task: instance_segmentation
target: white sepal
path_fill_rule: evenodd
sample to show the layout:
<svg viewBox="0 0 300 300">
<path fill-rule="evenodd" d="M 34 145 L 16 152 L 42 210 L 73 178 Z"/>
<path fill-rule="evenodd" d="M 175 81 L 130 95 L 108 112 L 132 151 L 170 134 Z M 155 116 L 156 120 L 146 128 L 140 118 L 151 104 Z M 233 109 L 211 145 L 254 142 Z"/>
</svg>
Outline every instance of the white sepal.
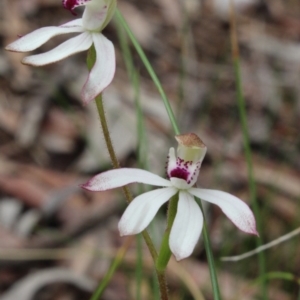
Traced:
<svg viewBox="0 0 300 300">
<path fill-rule="evenodd" d="M 81 34 L 66 41 L 53 49 L 49 51 L 44 53 L 26 57 L 21 61 L 25 64 L 36 66 L 41 66 L 56 62 L 61 60 L 69 56 L 89 49 L 92 44 L 92 38 L 90 34 L 86 32 Z"/>
<path fill-rule="evenodd" d="M 201 211 L 193 196 L 188 193 L 184 191 L 180 191 L 178 204 L 176 216 L 171 230 L 169 242 L 170 248 L 172 252 L 175 256 L 177 261 L 185 258 L 191 255 L 198 240 L 200 236 L 202 230 L 203 224 L 203 216 Z"/>
<path fill-rule="evenodd" d="M 258 235 L 256 228 L 255 218 L 252 212 L 246 203 L 245 203 L 240 199 L 228 193 L 222 191 L 206 189 L 195 188 L 191 188 L 188 192 L 199 198 L 219 206 L 226 216 L 241 230 L 247 233 Z"/>
<path fill-rule="evenodd" d="M 177 189 L 170 187 L 166 188 L 162 188 L 145 193 L 140 195 L 133 200 L 129 205 L 122 216 L 118 226 L 121 236 L 137 234 L 144 230 L 149 224 L 152 220 L 156 214 L 159 208 L 173 196 L 177 193 Z"/>
<path fill-rule="evenodd" d="M 171 187 L 172 186 L 171 182 L 157 175 L 145 170 L 132 168 L 122 168 L 120 169 L 116 169 L 107 171 L 99 174 L 90 179 L 86 184 L 82 185 L 83 188 L 92 191 L 103 191 L 111 189 L 120 187 L 128 184 L 137 182 L 138 183 L 142 183 L 157 186 Z"/>
<path fill-rule="evenodd" d="M 87 80 L 82 90 L 82 98 L 84 103 L 88 103 L 93 100 L 110 84 L 114 76 L 115 70 L 115 53 L 113 44 L 103 35 L 99 33 L 92 33 L 93 40 L 96 53 L 96 61 L 90 72 Z"/>
<path fill-rule="evenodd" d="M 24 36 L 23 36 L 14 42 L 8 45 L 5 49 L 10 51 L 19 52 L 26 52 L 31 51 L 36 49 L 45 43 L 50 39 L 55 36 L 68 33 L 78 32 L 82 32 L 85 30 L 82 28 L 77 26 L 67 27 L 60 27 L 51 26 L 47 27 L 44 27 L 36 30 Z"/>
</svg>

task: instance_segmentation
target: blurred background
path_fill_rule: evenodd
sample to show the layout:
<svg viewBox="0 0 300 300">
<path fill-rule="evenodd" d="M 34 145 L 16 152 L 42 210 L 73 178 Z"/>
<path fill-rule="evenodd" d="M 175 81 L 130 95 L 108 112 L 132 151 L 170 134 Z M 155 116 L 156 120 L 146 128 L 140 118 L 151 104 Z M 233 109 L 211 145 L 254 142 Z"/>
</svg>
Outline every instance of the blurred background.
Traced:
<svg viewBox="0 0 300 300">
<path fill-rule="evenodd" d="M 56 64 L 40 68 L 34 68 L 22 65 L 19 61 L 26 55 L 6 52 L 3 48 L 18 37 L 40 27 L 63 24 L 75 17 L 62 7 L 60 0 L 1 0 L 0 7 L 0 300 L 62 300 L 89 299 L 96 285 L 106 273 L 124 239 L 119 237 L 117 223 L 126 205 L 122 192 L 118 190 L 99 193 L 87 193 L 78 187 L 95 173 L 111 168 L 94 103 L 83 106 L 80 99 L 80 91 L 87 77 L 86 53 L 77 54 Z M 209 148 L 198 181 L 199 186 L 230 192 L 250 204 L 248 177 L 238 109 L 230 42 L 230 31 L 227 0 L 202 1 L 198 0 L 154 0 L 150 1 L 120 0 L 118 6 L 149 58 L 173 106 L 182 132 L 196 132 Z M 264 243 L 271 241 L 299 227 L 300 173 L 300 2 L 296 0 L 235 0 L 238 37 L 240 49 L 243 86 L 247 110 L 257 194 L 263 228 L 259 235 Z M 212 245 L 219 273 L 220 288 L 224 299 L 261 299 L 258 258 L 254 256 L 239 262 L 222 262 L 220 257 L 240 254 L 256 247 L 256 238 L 238 231 L 216 206 L 206 208 Z M 121 51 L 115 22 L 111 22 L 103 33 L 116 45 L 117 69 L 112 85 L 105 90 L 103 97 L 110 129 L 121 166 L 137 167 L 137 126 L 134 90 L 127 74 Z M 135 65 L 139 72 L 139 93 L 146 129 L 147 162 L 151 171 L 163 175 L 168 148 L 176 145 L 168 118 L 159 95 L 135 50 L 131 46 Z M 282 272 L 286 274 L 267 281 L 269 299 L 279 300 L 300 299 L 300 242 L 298 236 L 266 251 L 266 272 Z M 179 263 L 172 261 L 167 272 L 171 299 L 213 299 L 205 251 L 200 240 L 193 256 Z M 114 300 L 136 299 L 136 242 L 133 242 L 120 267 L 116 272 L 101 299 Z M 153 278 L 153 267 L 148 251 L 143 245 L 143 270 L 140 284 L 142 299 L 157 299 L 157 287 Z M 165 227 L 165 207 L 151 226 L 151 235 L 158 244 Z M 34 53 L 40 53 L 51 49 L 67 38 L 63 35 L 52 39 Z M 137 193 L 136 187 L 132 186 L 133 194 Z"/>
</svg>

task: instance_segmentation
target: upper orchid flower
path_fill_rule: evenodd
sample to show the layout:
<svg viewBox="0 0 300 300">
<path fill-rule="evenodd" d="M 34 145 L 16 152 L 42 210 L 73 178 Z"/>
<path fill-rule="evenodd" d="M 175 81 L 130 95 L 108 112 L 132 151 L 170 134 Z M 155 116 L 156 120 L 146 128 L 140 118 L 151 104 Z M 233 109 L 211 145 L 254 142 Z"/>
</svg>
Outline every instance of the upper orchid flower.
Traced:
<svg viewBox="0 0 300 300">
<path fill-rule="evenodd" d="M 6 47 L 6 50 L 18 52 L 28 52 L 36 49 L 45 43 L 54 36 L 69 33 L 80 33 L 78 36 L 71 38 L 53 49 L 45 53 L 26 57 L 21 61 L 25 64 L 36 66 L 42 66 L 59 61 L 73 54 L 87 50 L 94 44 L 96 52 L 96 61 L 82 90 L 82 99 L 85 104 L 90 102 L 106 88 L 111 82 L 114 76 L 115 70 L 115 54 L 113 44 L 105 37 L 100 33 L 108 23 L 112 17 L 116 7 L 116 0 L 63 0 L 64 7 L 72 11 L 79 6 L 86 6 L 82 18 L 74 20 L 57 27 L 55 26 L 44 27 L 36 30 L 20 38 Z"/>
<path fill-rule="evenodd" d="M 119 231 L 122 236 L 136 234 L 144 230 L 149 224 L 154 217 L 160 207 L 174 195 L 179 193 L 179 199 L 176 216 L 171 230 L 169 242 L 170 248 L 178 261 L 189 256 L 192 252 L 201 234 L 203 223 L 203 216 L 201 210 L 195 200 L 194 196 L 219 206 L 228 218 L 241 230 L 248 233 L 257 235 L 255 219 L 253 214 L 249 207 L 240 199 L 230 194 L 221 191 L 208 189 L 194 188 L 196 182 L 199 174 L 201 164 L 206 152 L 206 147 L 200 139 L 195 134 L 177 135 L 176 138 L 179 144 L 176 157 L 174 147 L 169 150 L 167 170 L 168 180 L 145 170 L 124 168 L 107 171 L 97 175 L 81 187 L 91 191 L 103 191 L 123 186 L 130 183 L 136 182 L 164 187 L 140 195 L 131 202 L 125 211 L 119 223 Z"/>
</svg>

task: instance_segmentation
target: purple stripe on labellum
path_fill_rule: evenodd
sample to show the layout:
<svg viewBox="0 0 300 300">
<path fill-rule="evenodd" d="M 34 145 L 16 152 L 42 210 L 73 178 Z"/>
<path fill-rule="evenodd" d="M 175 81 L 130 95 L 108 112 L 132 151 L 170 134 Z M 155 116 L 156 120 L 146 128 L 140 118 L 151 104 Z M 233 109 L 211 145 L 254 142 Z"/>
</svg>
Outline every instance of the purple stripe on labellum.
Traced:
<svg viewBox="0 0 300 300">
<path fill-rule="evenodd" d="M 64 7 L 65 8 L 69 10 L 74 14 L 73 11 L 76 7 L 84 5 L 88 2 L 92 0 L 62 0 L 62 3 Z"/>
</svg>

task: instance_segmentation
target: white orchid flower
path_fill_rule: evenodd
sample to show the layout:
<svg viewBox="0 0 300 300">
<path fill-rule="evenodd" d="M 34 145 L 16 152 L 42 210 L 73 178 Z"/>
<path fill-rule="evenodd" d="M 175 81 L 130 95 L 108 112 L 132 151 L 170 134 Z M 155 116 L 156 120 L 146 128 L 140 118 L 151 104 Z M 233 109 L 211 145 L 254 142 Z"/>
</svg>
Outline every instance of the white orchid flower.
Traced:
<svg viewBox="0 0 300 300">
<path fill-rule="evenodd" d="M 107 171 L 97 175 L 86 183 L 82 187 L 90 191 L 103 191 L 123 186 L 135 182 L 159 186 L 163 188 L 153 190 L 140 195 L 131 202 L 125 211 L 119 223 L 119 229 L 121 236 L 137 234 L 144 230 L 152 220 L 160 207 L 174 195 L 179 193 L 179 198 L 176 216 L 171 231 L 169 241 L 169 245 L 172 252 L 178 260 L 188 257 L 192 252 L 200 236 L 203 225 L 203 216 L 201 210 L 193 197 L 197 197 L 214 204 L 220 207 L 225 214 L 239 229 L 247 233 L 257 235 L 255 218 L 249 207 L 240 199 L 228 193 L 216 190 L 204 189 L 192 187 L 196 184 L 199 173 L 201 164 L 206 152 L 206 147 L 196 134 L 187 134 L 175 136 L 179 144 L 176 157 L 174 147 L 169 150 L 167 169 L 168 180 L 145 170 L 137 169 L 124 168 Z"/>
<path fill-rule="evenodd" d="M 72 11 L 79 6 L 86 6 L 82 18 L 77 19 L 59 26 L 51 26 L 38 29 L 20 38 L 6 47 L 6 50 L 17 52 L 28 52 L 36 49 L 53 37 L 58 35 L 70 33 L 78 33 L 80 34 L 69 39 L 55 48 L 45 53 L 25 57 L 21 62 L 25 64 L 35 66 L 42 66 L 56 62 L 76 53 L 88 50 L 93 44 L 96 51 L 96 61 L 83 87 L 81 95 L 84 103 L 86 104 L 93 100 L 98 95 L 110 84 L 114 76 L 115 70 L 115 54 L 113 45 L 101 32 L 108 23 L 112 17 L 116 7 L 116 0 L 63 0 L 64 7 Z"/>
</svg>

